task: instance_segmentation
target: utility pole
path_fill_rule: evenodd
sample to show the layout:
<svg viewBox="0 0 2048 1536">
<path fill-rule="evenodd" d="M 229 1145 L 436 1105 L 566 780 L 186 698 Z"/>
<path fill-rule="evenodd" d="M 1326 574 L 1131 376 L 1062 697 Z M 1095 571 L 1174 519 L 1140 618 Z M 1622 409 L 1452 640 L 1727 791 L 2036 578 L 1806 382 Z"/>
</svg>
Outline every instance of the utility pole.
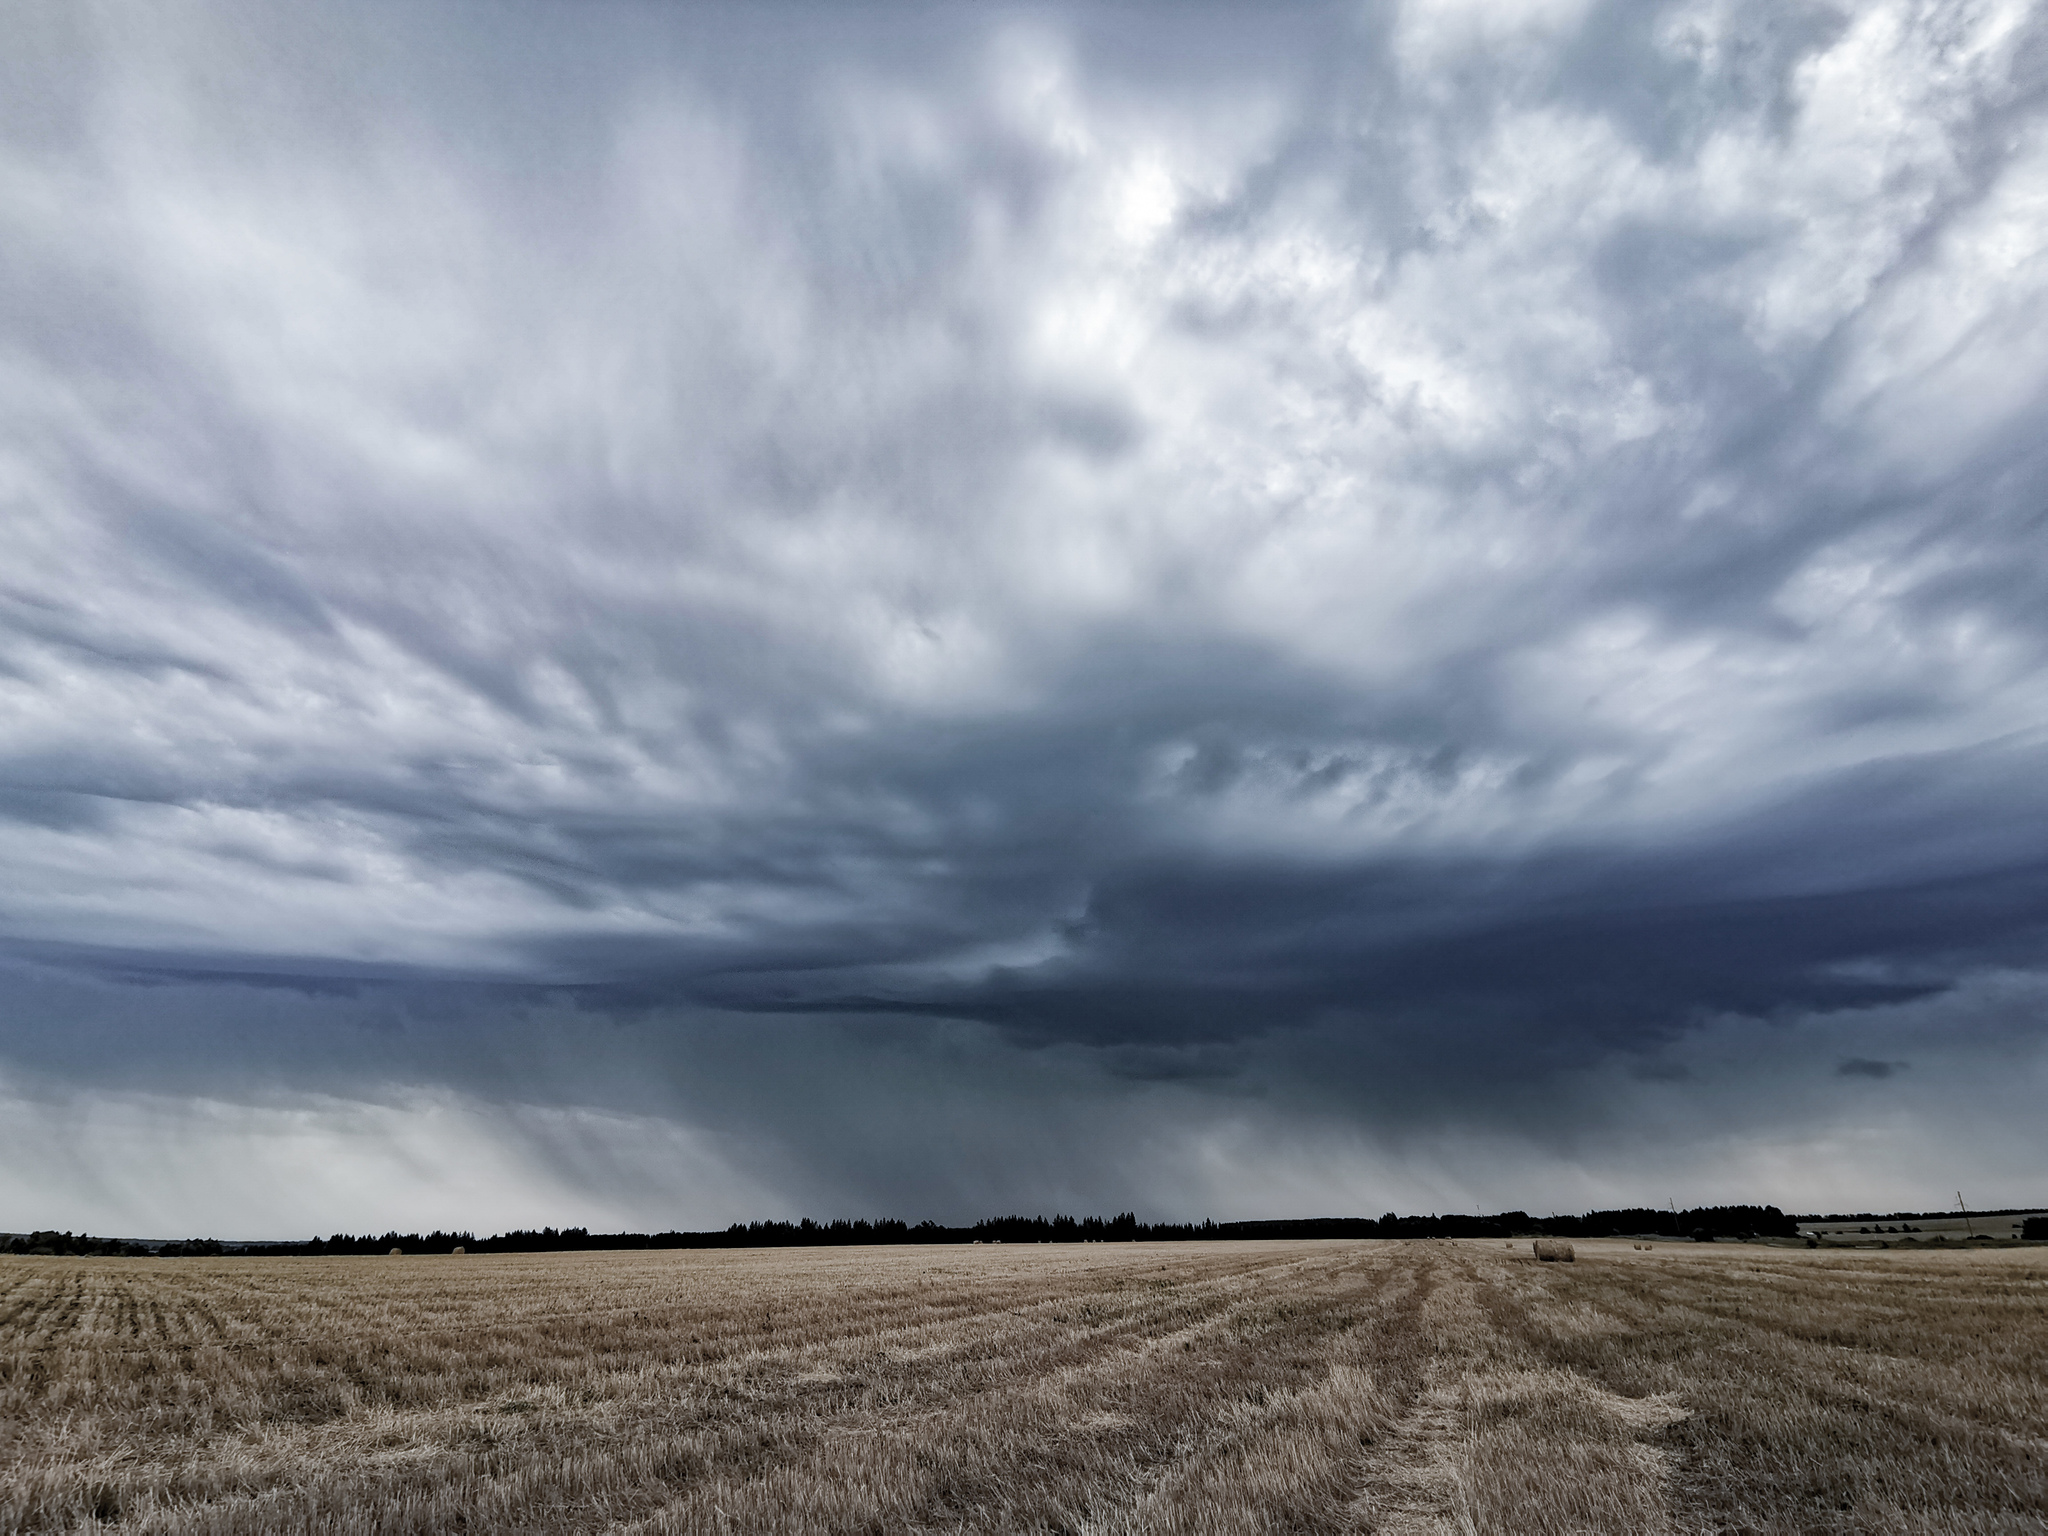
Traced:
<svg viewBox="0 0 2048 1536">
<path fill-rule="evenodd" d="M 1959 1212 L 1963 1214 L 1966 1224 L 1966 1231 L 1970 1237 L 1974 1237 L 1974 1227 L 1970 1220 L 1962 1193 L 1958 1191 L 1957 1196 Z"/>
</svg>

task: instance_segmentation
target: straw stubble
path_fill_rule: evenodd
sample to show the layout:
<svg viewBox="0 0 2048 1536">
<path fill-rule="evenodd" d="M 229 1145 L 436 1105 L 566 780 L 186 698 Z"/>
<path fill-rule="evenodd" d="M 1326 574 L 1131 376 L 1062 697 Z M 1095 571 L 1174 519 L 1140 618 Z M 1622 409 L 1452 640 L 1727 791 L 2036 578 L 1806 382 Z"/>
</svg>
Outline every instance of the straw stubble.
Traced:
<svg viewBox="0 0 2048 1536">
<path fill-rule="evenodd" d="M 1569 1269 L 1484 1245 L 1433 1243 L 1112 1245 L 372 1259 L 0 1260 L 0 1529 L 152 1531 L 498 1531 L 1583 1532 L 1730 1529 L 2032 1530 L 2043 1512 L 2043 1277 L 2025 1254 L 1883 1259 L 1722 1248 L 1644 1255 L 1623 1244 L 1587 1244 Z"/>
</svg>

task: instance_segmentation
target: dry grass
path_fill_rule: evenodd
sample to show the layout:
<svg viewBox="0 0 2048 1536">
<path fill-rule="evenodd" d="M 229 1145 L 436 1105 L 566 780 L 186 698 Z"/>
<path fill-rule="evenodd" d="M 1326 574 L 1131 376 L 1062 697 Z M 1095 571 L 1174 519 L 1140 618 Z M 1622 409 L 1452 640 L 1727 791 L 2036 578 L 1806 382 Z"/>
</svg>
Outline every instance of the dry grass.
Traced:
<svg viewBox="0 0 2048 1536">
<path fill-rule="evenodd" d="M 1669 1401 L 1688 1413 L 1657 1440 L 1671 1460 L 1674 1503 L 1694 1529 L 1755 1532 L 2034 1533 L 2048 1532 L 2048 1251 L 1818 1253 L 1731 1245 L 1669 1247 L 1636 1254 L 1617 1243 L 1584 1245 L 1574 1274 L 1528 1268 L 1487 1289 L 1493 1326 L 1549 1365 L 1634 1402 Z"/>
<path fill-rule="evenodd" d="M 1909 1255 L 1581 1244 L 1576 1265 L 1537 1264 L 1527 1250 L 1436 1242 L 972 1248 L 261 1261 L 0 1259 L 0 1529 L 162 1531 L 957 1531 L 1188 1532 L 2040 1531 L 2048 1528 L 2048 1291 L 2040 1251 Z"/>
</svg>

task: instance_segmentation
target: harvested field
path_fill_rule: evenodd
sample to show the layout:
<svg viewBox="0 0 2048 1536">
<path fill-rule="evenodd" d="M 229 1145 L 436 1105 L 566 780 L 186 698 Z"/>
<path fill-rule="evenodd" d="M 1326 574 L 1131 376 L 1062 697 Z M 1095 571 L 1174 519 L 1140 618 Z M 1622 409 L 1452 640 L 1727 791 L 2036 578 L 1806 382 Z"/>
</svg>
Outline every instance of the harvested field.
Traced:
<svg viewBox="0 0 2048 1536">
<path fill-rule="evenodd" d="M 335 1531 L 1807 1532 L 2037 1532 L 2048 1529 L 2048 1251 L 1871 1253 L 1581 1242 L 1573 1264 L 1537 1264 L 1528 1245 L 1418 1243 L 1130 1245 L 288 1260 L 0 1259 L 0 1530 Z"/>
</svg>

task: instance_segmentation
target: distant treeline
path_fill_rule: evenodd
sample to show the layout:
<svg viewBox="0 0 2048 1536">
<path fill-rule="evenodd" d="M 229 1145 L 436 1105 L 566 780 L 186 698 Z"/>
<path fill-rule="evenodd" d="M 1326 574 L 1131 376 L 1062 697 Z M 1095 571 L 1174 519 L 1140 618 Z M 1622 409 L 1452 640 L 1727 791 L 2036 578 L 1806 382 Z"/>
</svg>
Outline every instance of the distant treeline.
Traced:
<svg viewBox="0 0 2048 1536">
<path fill-rule="evenodd" d="M 1795 1215 L 1792 1219 L 1802 1226 L 1821 1224 L 1872 1223 L 1879 1222 L 1894 1223 L 1934 1220 L 1956 1220 L 1998 1216 L 2025 1216 L 2038 1211 L 2040 1206 L 1992 1210 L 1962 1210 L 1954 1208 L 1929 1212 L 1860 1213 L 1808 1214 Z"/>
<path fill-rule="evenodd" d="M 148 1256 L 161 1250 L 157 1247 L 66 1232 L 41 1231 L 14 1235 L 0 1246 L 0 1253 L 21 1254 L 51 1254 L 73 1256 Z"/>
<path fill-rule="evenodd" d="M 215 1239 L 194 1239 L 170 1242 L 145 1242 L 107 1238 L 51 1230 L 22 1234 L 0 1234 L 0 1254 L 31 1255 L 144 1257 L 218 1256 L 230 1252 L 238 1253 L 249 1251 L 244 1245 L 225 1244 Z"/>
<path fill-rule="evenodd" d="M 226 1243 L 207 1238 L 151 1245 L 51 1232 L 18 1235 L 0 1246 L 0 1252 L 93 1255 L 215 1256 L 225 1253 L 254 1256 L 375 1255 L 398 1249 L 406 1253 L 525 1253 L 604 1250 L 709 1249 L 982 1243 L 1052 1243 L 1271 1239 L 1592 1237 L 1647 1234 L 1697 1238 L 1796 1235 L 1795 1220 L 1773 1206 L 1699 1207 L 1683 1211 L 1631 1208 L 1539 1217 L 1518 1210 L 1489 1216 L 1459 1215 L 1344 1217 L 1232 1222 L 1144 1223 L 1129 1211 L 1113 1217 L 1010 1216 L 987 1219 L 968 1227 L 947 1227 L 927 1220 L 913 1226 L 895 1219 L 736 1223 L 720 1232 L 594 1233 L 583 1228 L 519 1230 L 481 1239 L 468 1231 L 334 1236 L 290 1243 Z"/>
</svg>

